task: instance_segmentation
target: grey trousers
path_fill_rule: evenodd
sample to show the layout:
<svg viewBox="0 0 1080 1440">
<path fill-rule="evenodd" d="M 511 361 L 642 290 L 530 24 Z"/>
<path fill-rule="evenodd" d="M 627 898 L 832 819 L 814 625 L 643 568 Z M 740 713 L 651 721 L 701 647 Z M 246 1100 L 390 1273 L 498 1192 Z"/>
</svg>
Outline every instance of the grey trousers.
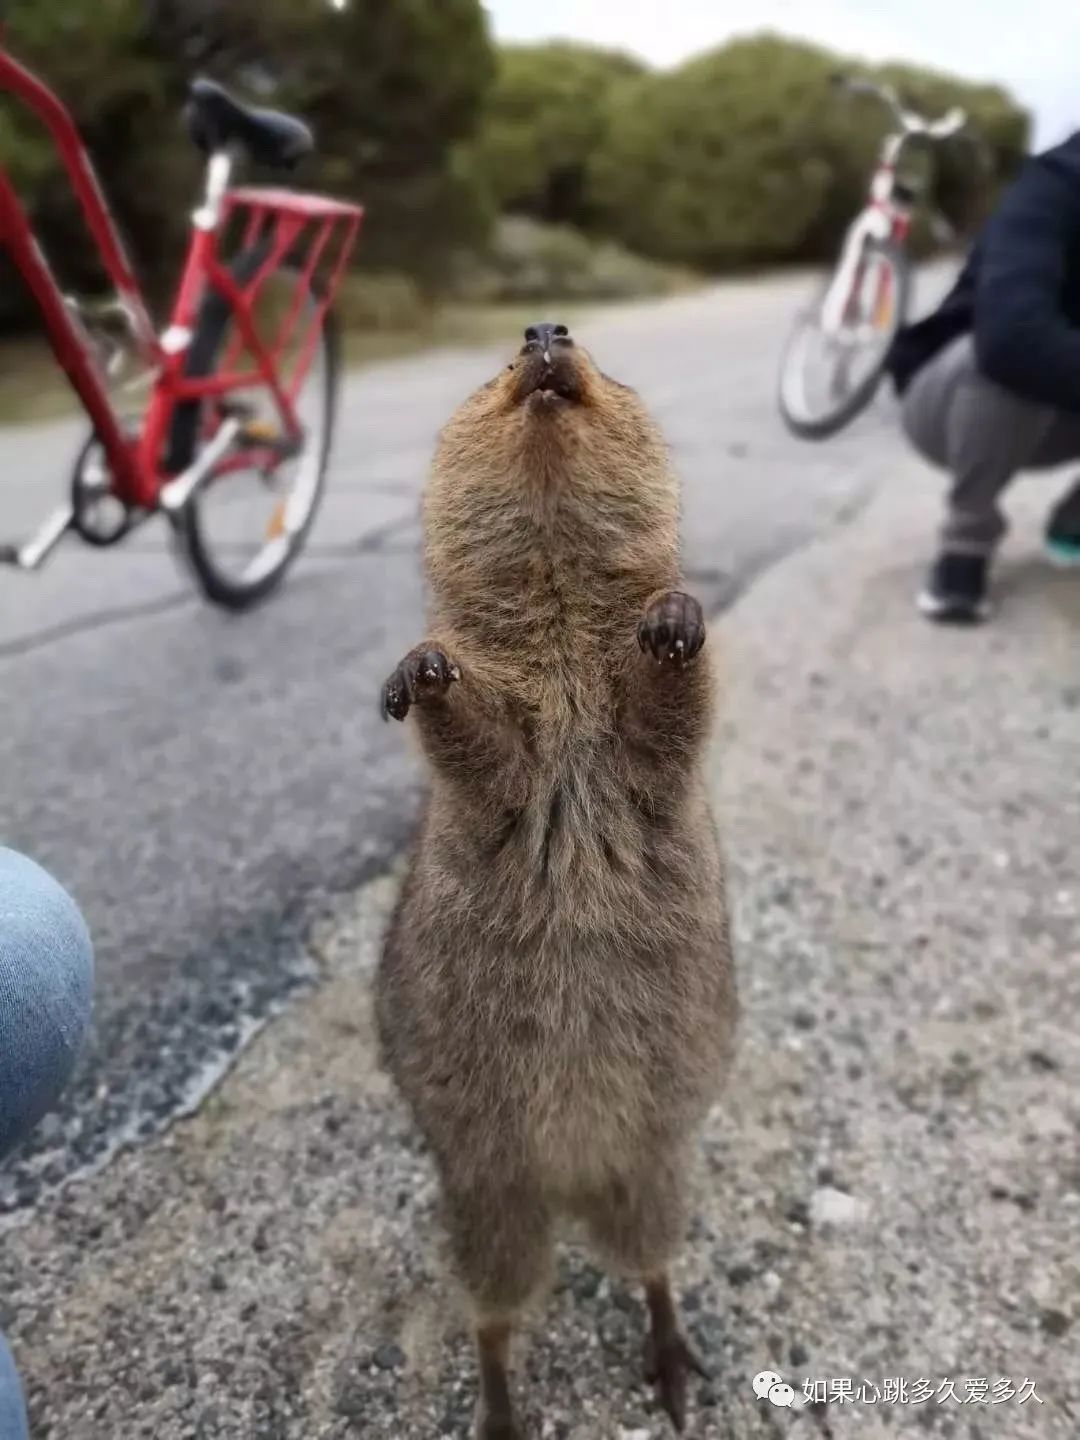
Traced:
<svg viewBox="0 0 1080 1440">
<path fill-rule="evenodd" d="M 942 540 L 943 548 L 956 552 L 986 554 L 994 550 L 1008 528 L 999 503 L 1008 484 L 1023 470 L 1051 469 L 1080 458 L 1080 415 L 1033 403 L 985 378 L 977 369 L 972 336 L 966 335 L 955 340 L 917 373 L 904 397 L 901 422 L 910 441 L 926 460 L 952 476 Z M 1080 486 L 1075 486 L 1056 509 L 1052 524 L 1070 534 L 1080 535 Z"/>
</svg>

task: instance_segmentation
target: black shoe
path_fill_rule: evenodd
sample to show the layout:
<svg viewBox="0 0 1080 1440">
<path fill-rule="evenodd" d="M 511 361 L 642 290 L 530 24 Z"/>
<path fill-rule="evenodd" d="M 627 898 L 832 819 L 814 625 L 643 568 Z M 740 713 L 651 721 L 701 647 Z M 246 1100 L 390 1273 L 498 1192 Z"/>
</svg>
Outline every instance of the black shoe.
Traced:
<svg viewBox="0 0 1080 1440">
<path fill-rule="evenodd" d="M 987 596 L 988 556 L 944 551 L 932 566 L 917 602 L 920 612 L 929 619 L 943 623 L 974 624 L 985 620 L 990 615 L 990 605 Z"/>
</svg>

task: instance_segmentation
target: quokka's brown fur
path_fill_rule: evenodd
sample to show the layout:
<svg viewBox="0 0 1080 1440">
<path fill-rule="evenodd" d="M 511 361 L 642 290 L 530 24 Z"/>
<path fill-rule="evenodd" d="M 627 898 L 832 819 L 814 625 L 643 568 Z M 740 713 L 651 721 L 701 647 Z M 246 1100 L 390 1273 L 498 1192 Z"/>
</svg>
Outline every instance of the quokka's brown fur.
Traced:
<svg viewBox="0 0 1080 1440">
<path fill-rule="evenodd" d="M 384 689 L 384 709 L 397 718 L 413 713 L 432 776 L 418 844 L 387 936 L 377 983 L 377 1015 L 384 1057 L 437 1161 L 453 1261 L 475 1307 L 481 1366 L 480 1437 L 518 1436 L 506 1382 L 507 1339 L 519 1313 L 545 1281 L 557 1221 L 580 1220 L 599 1251 L 619 1270 L 644 1280 L 653 1324 L 652 1358 L 663 1401 L 681 1429 L 692 1357 L 679 1329 L 665 1274 L 683 1236 L 690 1147 L 730 1064 L 736 1005 L 722 870 L 703 766 L 712 713 L 712 687 L 700 608 L 679 589 L 678 488 L 660 434 L 635 393 L 606 377 L 569 338 L 540 326 L 514 362 L 458 409 L 440 438 L 424 502 L 426 565 L 431 591 L 429 638 L 405 658 Z"/>
</svg>

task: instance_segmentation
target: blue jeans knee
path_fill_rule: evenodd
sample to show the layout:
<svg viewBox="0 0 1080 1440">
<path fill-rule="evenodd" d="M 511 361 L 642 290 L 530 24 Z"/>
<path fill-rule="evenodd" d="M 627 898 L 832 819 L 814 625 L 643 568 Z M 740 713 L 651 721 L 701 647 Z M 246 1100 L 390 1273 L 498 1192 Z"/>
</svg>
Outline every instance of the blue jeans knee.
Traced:
<svg viewBox="0 0 1080 1440">
<path fill-rule="evenodd" d="M 65 890 L 31 859 L 0 847 L 0 1157 L 22 1140 L 56 1101 L 70 1077 L 89 1022 L 92 1007 L 93 951 L 87 928 L 79 910 Z"/>
<path fill-rule="evenodd" d="M 0 1440 L 29 1440 L 26 1413 L 20 1382 L 11 1354 L 1 1334 L 0 1337 Z"/>
</svg>

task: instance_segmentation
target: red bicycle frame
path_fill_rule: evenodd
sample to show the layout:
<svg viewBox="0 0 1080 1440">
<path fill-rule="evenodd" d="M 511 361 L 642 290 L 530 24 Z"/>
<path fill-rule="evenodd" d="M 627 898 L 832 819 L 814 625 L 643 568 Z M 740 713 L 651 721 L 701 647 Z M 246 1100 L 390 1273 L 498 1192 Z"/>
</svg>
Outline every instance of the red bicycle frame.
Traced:
<svg viewBox="0 0 1080 1440">
<path fill-rule="evenodd" d="M 57 95 L 3 49 L 0 26 L 0 90 L 11 92 L 37 116 L 52 136 L 101 259 L 130 324 L 141 357 L 156 373 L 148 410 L 138 435 L 131 435 L 115 410 L 106 382 L 81 325 L 60 290 L 9 178 L 0 169 L 0 242 L 7 247 L 40 308 L 53 351 L 85 408 L 107 458 L 112 493 L 131 509 L 151 511 L 159 506 L 165 486 L 177 478 L 163 469 L 175 405 L 262 385 L 272 394 L 285 435 L 295 439 L 300 429 L 294 404 L 314 354 L 323 320 L 348 264 L 364 211 L 359 206 L 281 189 L 229 189 L 233 156 L 225 151 L 211 157 L 206 201 L 194 216 L 194 231 L 169 328 L 158 338 L 124 246 L 74 122 Z M 187 355 L 207 288 L 221 294 L 233 312 L 247 366 L 238 368 L 238 346 L 231 344 L 213 376 L 190 379 L 186 374 Z M 300 255 L 292 302 L 274 335 L 262 334 L 256 322 L 256 302 L 266 279 Z M 234 217 L 241 230 L 241 254 L 259 245 L 259 262 L 251 277 L 240 280 L 221 256 L 221 237 Z M 290 374 L 282 370 L 287 349 L 296 339 L 302 316 L 306 327 Z M 216 473 L 227 471 L 228 461 L 223 456 Z"/>
<path fill-rule="evenodd" d="M 98 369 L 32 231 L 31 224 L 7 175 L 0 169 L 0 240 L 8 249 L 41 310 L 54 353 L 84 405 L 108 455 L 118 493 L 124 498 L 136 495 L 140 489 L 135 447 L 124 433 Z M 48 129 L 58 149 L 87 224 L 120 300 L 128 309 L 136 331 L 154 362 L 161 357 L 154 332 L 123 244 L 111 218 L 94 171 L 72 119 L 55 94 L 0 47 L 0 88 L 11 92 L 31 109 Z"/>
<path fill-rule="evenodd" d="M 362 215 L 361 207 L 326 198 L 271 188 L 248 187 L 225 191 L 217 215 L 211 202 L 196 214 L 194 232 L 170 326 L 159 343 L 162 369 L 150 403 L 137 454 L 141 493 L 134 503 L 149 509 L 171 477 L 159 471 L 175 405 L 265 385 L 274 399 L 285 435 L 292 439 L 301 433 L 294 404 L 313 357 L 323 320 L 337 290 L 351 254 Z M 223 296 L 234 312 L 239 334 L 226 349 L 214 376 L 187 379 L 184 372 L 188 345 L 207 287 Z M 306 246 L 288 309 L 278 329 L 269 339 L 260 334 L 254 311 L 264 283 L 302 243 Z M 259 246 L 260 261 L 253 275 L 242 283 L 220 257 L 220 236 L 234 218 L 243 221 L 240 254 L 250 254 Z M 307 311 L 306 327 L 291 373 L 284 373 L 283 363 L 303 312 Z M 320 267 L 326 277 L 316 300 L 313 282 Z M 248 466 L 254 458 L 249 449 L 240 463 Z M 236 368 L 241 357 L 249 358 L 246 367 Z M 216 473 L 227 471 L 228 461 L 223 461 Z"/>
</svg>

